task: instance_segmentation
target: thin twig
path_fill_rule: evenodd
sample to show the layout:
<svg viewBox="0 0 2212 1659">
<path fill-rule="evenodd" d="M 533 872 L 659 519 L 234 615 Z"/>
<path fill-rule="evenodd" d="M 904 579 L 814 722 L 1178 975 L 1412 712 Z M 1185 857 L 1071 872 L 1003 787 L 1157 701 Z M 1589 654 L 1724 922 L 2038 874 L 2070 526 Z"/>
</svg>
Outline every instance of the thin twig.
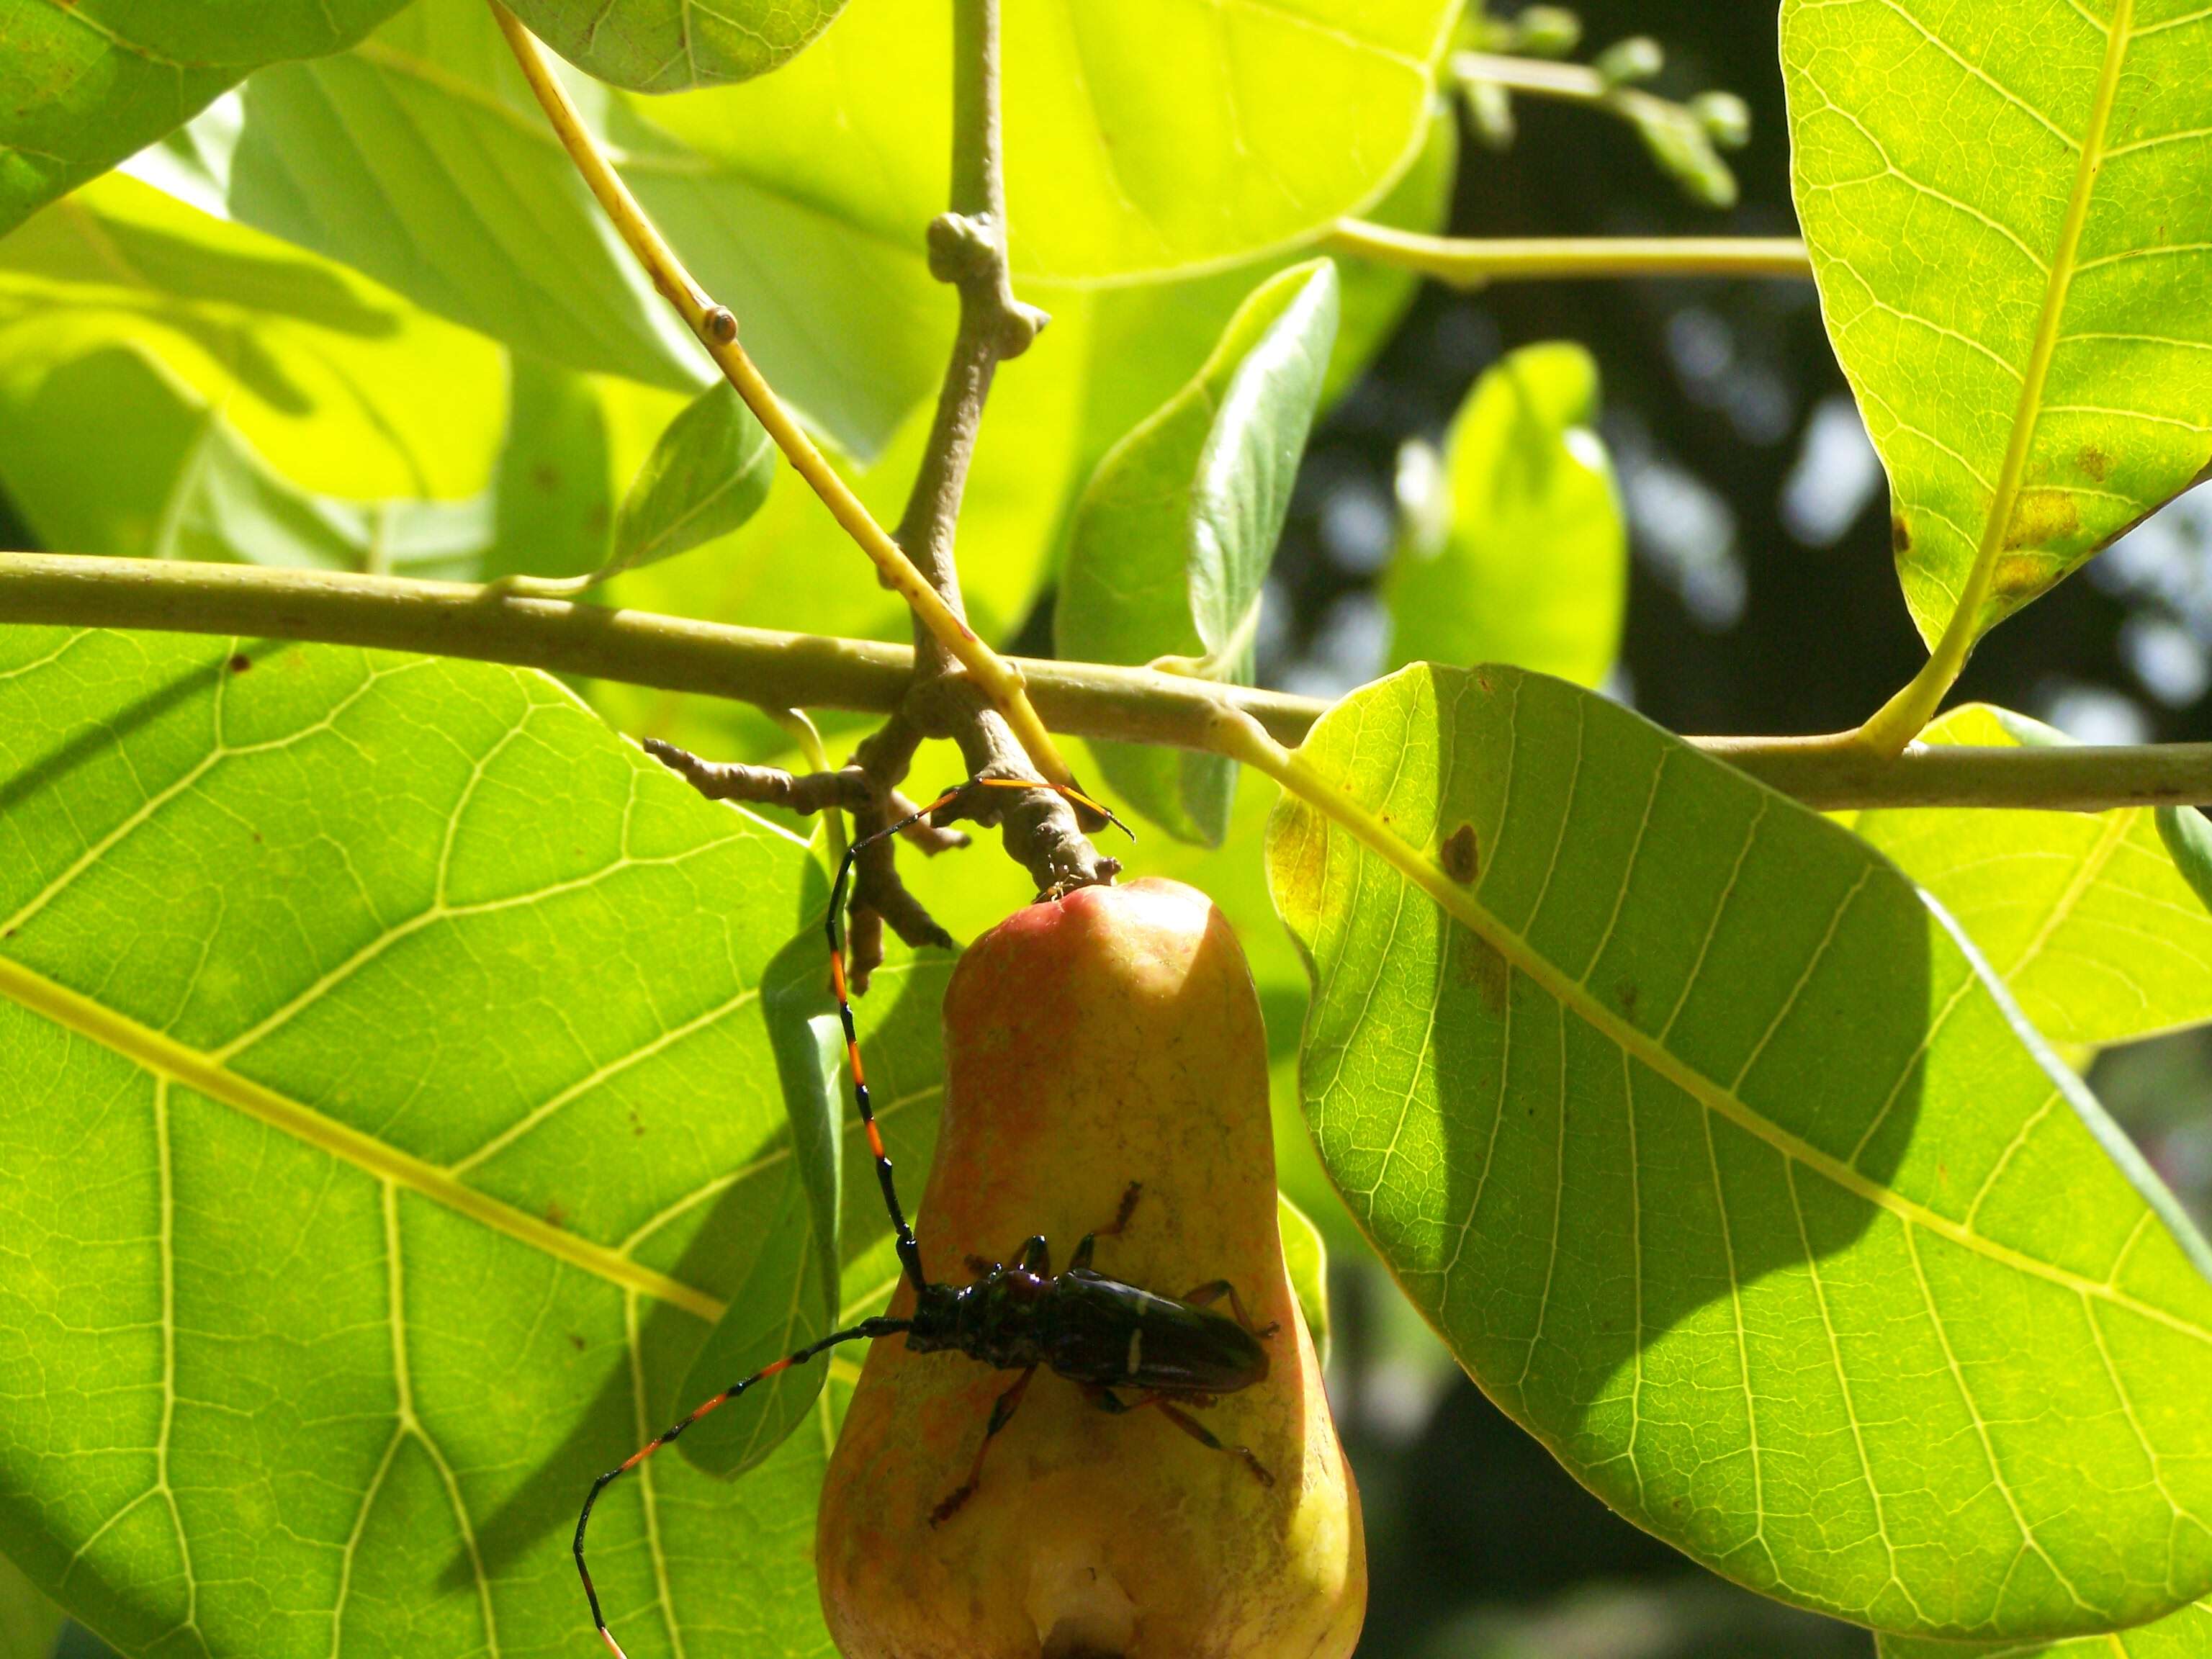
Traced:
<svg viewBox="0 0 2212 1659">
<path fill-rule="evenodd" d="M 1043 313 L 1015 299 L 1008 256 L 999 90 L 1000 56 L 999 0 L 954 0 L 952 140 L 949 210 L 929 227 L 930 269 L 959 293 L 960 319 L 931 429 L 896 538 L 951 612 L 963 614 L 955 545 L 963 495 L 984 409 L 1000 363 L 1025 351 L 1048 320 Z M 904 706 L 924 735 L 956 740 L 971 777 L 1036 778 L 1034 748 L 998 708 L 984 702 L 938 635 L 916 616 L 915 680 Z M 1040 791 L 1012 794 L 991 810 L 1003 827 L 1007 853 L 1030 872 L 1040 891 L 1058 892 L 1109 881 L 1120 866 L 1091 847 L 1066 798 Z M 1051 781 L 1065 784 L 1071 779 L 1046 773 Z"/>
<path fill-rule="evenodd" d="M 874 564 L 884 584 L 902 598 L 936 641 L 966 669 L 982 695 L 1017 733 L 1037 770 L 1055 783 L 1073 782 L 1065 762 L 1026 697 L 1019 674 L 969 629 L 956 607 L 949 605 L 830 465 L 774 392 L 738 341 L 738 319 L 701 288 L 632 195 L 560 82 L 544 47 L 499 0 L 487 2 L 528 83 L 580 174 L 658 290 L 669 301 L 790 462 Z"/>
<path fill-rule="evenodd" d="M 343 573 L 98 556 L 0 552 L 0 623 L 180 632 L 252 641 L 313 641 L 486 661 L 783 708 L 795 705 L 887 715 L 902 708 L 915 666 L 908 646 L 736 628 L 645 612 L 492 592 L 482 586 Z M 2010 750 L 1929 746 L 1892 757 L 1838 738 L 1694 738 L 1692 742 L 1819 810 L 1936 807 L 2100 811 L 2129 806 L 2212 803 L 2212 744 Z M 1017 659 L 1043 718 L 1068 735 L 1213 751 L 1210 728 L 1224 706 L 1253 715 L 1276 742 L 1296 746 L 1328 706 L 1318 700 L 1121 666 Z"/>
<path fill-rule="evenodd" d="M 707 761 L 686 750 L 653 737 L 641 742 L 645 751 L 684 778 L 706 799 L 774 806 L 806 816 L 838 808 L 858 810 L 868 807 L 874 799 L 868 778 L 859 767 L 798 773 L 777 768 Z"/>
<path fill-rule="evenodd" d="M 1795 238 L 1711 238 L 1696 237 L 1472 239 L 1427 235 L 1349 219 L 1338 222 L 1323 245 L 1330 252 L 1419 272 L 1452 287 L 1472 288 L 1498 281 L 1621 278 L 1646 276 L 1808 277 L 1812 270 L 1805 242 Z"/>
</svg>

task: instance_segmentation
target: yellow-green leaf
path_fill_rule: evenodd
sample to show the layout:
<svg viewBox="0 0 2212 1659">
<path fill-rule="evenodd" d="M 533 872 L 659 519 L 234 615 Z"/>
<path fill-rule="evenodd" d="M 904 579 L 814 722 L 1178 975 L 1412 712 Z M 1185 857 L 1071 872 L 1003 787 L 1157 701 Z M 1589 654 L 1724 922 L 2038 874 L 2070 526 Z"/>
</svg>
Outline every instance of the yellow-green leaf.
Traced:
<svg viewBox="0 0 2212 1659">
<path fill-rule="evenodd" d="M 393 0 L 191 0 L 191 3 L 149 3 L 147 0 L 0 0 L 0 231 L 185 122 L 225 89 L 264 64 L 332 52 L 351 44 L 404 2 Z"/>
<path fill-rule="evenodd" d="M 1266 0 L 1220 7 L 1169 0 L 1048 0 L 1006 9 L 1003 82 L 1009 227 L 1017 275 L 1074 282 L 1164 273 L 1237 259 L 1296 244 L 1381 197 L 1423 144 L 1434 64 L 1458 8 L 1444 0 Z M 874 0 L 847 11 L 817 45 L 775 76 L 639 106 L 640 114 L 768 191 L 793 197 L 890 246 L 916 246 L 929 220 L 944 210 L 951 122 L 951 13 L 938 0 Z"/>
<path fill-rule="evenodd" d="M 11 1375 L 40 1382 L 0 1415 L 0 1534 L 32 1579 L 125 1652 L 190 1650 L 228 1659 L 330 1650 L 449 1654 L 564 1651 L 592 1639 L 565 1542 L 590 1480 L 675 1418 L 690 1362 L 732 1298 L 787 1307 L 794 1282 L 756 1283 L 764 1224 L 799 1182 L 759 1003 L 765 969 L 822 885 L 804 846 L 743 812 L 703 802 L 539 674 L 251 641 L 0 629 L 0 1320 Z M 715 1482 L 667 1456 L 610 1491 L 594 1522 L 597 1577 L 634 1656 L 826 1655 L 811 1574 L 812 1509 L 837 1402 L 831 1398 L 743 1483 Z"/>
<path fill-rule="evenodd" d="M 1391 664 L 1507 662 L 1595 686 L 1611 672 L 1618 653 L 1627 599 L 1628 540 L 1609 458 L 1595 428 L 1600 393 L 1596 363 L 1580 345 L 1551 343 L 1522 348 L 1485 373 L 1458 413 L 1440 459 L 1425 448 L 1410 453 L 1400 472 L 1404 523 L 1387 591 L 1393 625 Z"/>
<path fill-rule="evenodd" d="M 2202 1407 L 2212 1351 L 2212 1252 L 2081 1083 L 2052 1059 L 1967 940 L 1899 871 L 1845 831 L 1599 696 L 1518 670 L 1423 667 L 1367 687 L 1325 715 L 1293 762 L 1268 850 L 1277 903 L 1309 957 L 1316 986 L 1300 1060 L 1307 1115 L 1337 1187 L 1405 1288 L 1484 1388 L 1612 1506 L 1715 1570 L 1771 1595 L 1883 1628 L 1964 1639 L 2064 1636 L 2163 1615 L 2212 1587 L 2212 1417 Z"/>
<path fill-rule="evenodd" d="M 1054 611 L 1055 646 L 1067 658 L 1164 668 L 1226 683 L 1250 683 L 1262 594 L 1319 398 L 1340 313 L 1335 266 L 1324 258 L 1277 273 L 1255 289 L 1235 314 L 1200 374 L 1120 442 L 1100 464 L 1079 502 Z M 1237 768 L 1222 757 L 1103 742 L 1091 745 L 1109 781 L 1146 815 L 1179 838 L 1220 843 L 1232 805 Z"/>
<path fill-rule="evenodd" d="M 1893 483 L 1898 566 L 1914 620 L 1932 643 L 1963 607 L 1976 635 L 2051 586 L 2131 524 L 2186 488 L 2212 457 L 2212 15 L 2194 0 L 1785 0 L 1782 50 L 1795 148 L 1796 194 L 1832 337 Z"/>
<path fill-rule="evenodd" d="M 1879 1659 L 2212 1659 L 2212 1603 L 2198 1602 L 2154 1622 L 2117 1632 L 2054 1643 L 1982 1644 L 1943 1643 L 1882 1635 L 1878 1641 Z"/>
<path fill-rule="evenodd" d="M 2099 814 L 1999 811 L 1886 810 L 1857 813 L 1853 828 L 1929 891 L 1965 929 L 2039 1031 L 2056 1044 L 2104 1046 L 2212 1019 L 2212 922 L 2161 841 L 2153 811 L 2140 807 Z M 1948 713 L 1923 735 L 1927 743 L 2013 748 L 2066 743 L 2062 734 L 2018 715 L 1978 704 Z"/>
<path fill-rule="evenodd" d="M 573 63 L 600 81 L 654 94 L 739 81 L 776 69 L 805 46 L 835 18 L 844 0 L 718 0 L 711 6 L 692 0 L 515 0 L 513 10 L 538 35 Z"/>
</svg>

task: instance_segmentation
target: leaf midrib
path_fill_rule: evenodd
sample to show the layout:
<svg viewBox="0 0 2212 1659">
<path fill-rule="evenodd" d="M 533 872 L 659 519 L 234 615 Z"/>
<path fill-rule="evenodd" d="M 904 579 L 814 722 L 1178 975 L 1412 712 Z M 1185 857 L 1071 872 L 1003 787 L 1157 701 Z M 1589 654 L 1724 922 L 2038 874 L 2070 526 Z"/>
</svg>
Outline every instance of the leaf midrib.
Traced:
<svg viewBox="0 0 2212 1659">
<path fill-rule="evenodd" d="M 1528 939 L 1327 777 L 1303 754 L 1278 750 L 1265 768 L 1286 788 L 1340 824 L 1395 866 L 1561 1006 L 1711 1112 L 1878 1209 L 1986 1259 L 2129 1311 L 2212 1346 L 2212 1330 L 2134 1297 L 1972 1231 L 1876 1181 L 1782 1127 L 1634 1026 L 1535 950 Z"/>
<path fill-rule="evenodd" d="M 0 995 L 51 1023 L 100 1046 L 155 1076 L 192 1090 L 386 1182 L 400 1187 L 603 1281 L 653 1298 L 714 1324 L 724 1316 L 726 1304 L 700 1289 L 649 1268 L 465 1184 L 448 1172 L 229 1070 L 207 1056 L 9 958 L 0 955 Z"/>
<path fill-rule="evenodd" d="M 2059 239 L 2046 279 L 2045 295 L 2004 455 L 1975 560 L 1946 634 L 1970 642 L 1981 630 L 1979 614 L 1988 597 L 2027 471 L 2078 261 L 2080 246 L 2103 163 L 2122 70 L 2132 42 L 2135 0 L 2115 0 L 2102 69 Z"/>
</svg>

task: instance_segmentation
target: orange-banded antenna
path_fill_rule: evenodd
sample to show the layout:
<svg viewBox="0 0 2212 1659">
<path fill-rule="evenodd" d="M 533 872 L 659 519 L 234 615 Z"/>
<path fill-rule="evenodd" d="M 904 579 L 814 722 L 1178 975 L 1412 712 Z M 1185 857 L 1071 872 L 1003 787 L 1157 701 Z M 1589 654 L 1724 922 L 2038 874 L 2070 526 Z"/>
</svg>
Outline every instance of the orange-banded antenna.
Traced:
<svg viewBox="0 0 2212 1659">
<path fill-rule="evenodd" d="M 919 1291 L 927 1287 L 916 1238 L 903 1213 L 896 1192 L 892 1166 L 872 1110 L 849 996 L 840 923 L 856 854 L 874 842 L 901 832 L 953 802 L 969 784 L 947 792 L 911 816 L 854 843 L 845 854 L 834 884 L 825 924 L 830 952 L 831 988 L 838 1004 L 856 1103 L 866 1127 L 887 1207 L 895 1229 L 902 1266 Z M 585 1556 L 586 1530 L 596 1503 L 608 1486 L 643 1462 L 704 1417 L 753 1387 L 843 1343 L 907 1332 L 913 1327 L 911 1320 L 878 1316 L 830 1334 L 735 1382 L 706 1401 L 595 1481 L 583 1505 L 574 1538 L 573 1553 L 597 1631 L 615 1659 L 627 1658 L 608 1626 Z M 1049 789 L 1093 811 L 1130 834 L 1109 810 L 1076 790 L 1039 781 L 994 778 L 972 781 L 990 787 Z"/>
<path fill-rule="evenodd" d="M 597 1631 L 616 1659 L 628 1659 L 609 1628 L 586 1559 L 586 1534 L 594 1506 L 605 1489 L 617 1478 L 636 1468 L 704 1417 L 754 1386 L 844 1342 L 897 1334 L 910 1328 L 909 1320 L 875 1317 L 829 1335 L 767 1366 L 713 1396 L 614 1468 L 597 1477 L 583 1506 L 573 1541 L 573 1553 Z"/>
<path fill-rule="evenodd" d="M 892 1164 L 872 1109 L 850 999 L 841 924 L 852 875 L 859 855 L 868 847 L 908 830 L 957 799 L 969 788 L 979 787 L 1048 790 L 1094 811 L 1133 840 L 1133 833 L 1109 809 L 1077 789 L 1035 780 L 980 777 L 945 792 L 910 815 L 851 843 L 842 860 L 832 888 L 825 923 L 830 960 L 831 988 L 838 1006 L 856 1107 L 865 1127 L 904 1273 L 918 1291 L 927 1285 L 918 1243 L 896 1191 Z"/>
</svg>

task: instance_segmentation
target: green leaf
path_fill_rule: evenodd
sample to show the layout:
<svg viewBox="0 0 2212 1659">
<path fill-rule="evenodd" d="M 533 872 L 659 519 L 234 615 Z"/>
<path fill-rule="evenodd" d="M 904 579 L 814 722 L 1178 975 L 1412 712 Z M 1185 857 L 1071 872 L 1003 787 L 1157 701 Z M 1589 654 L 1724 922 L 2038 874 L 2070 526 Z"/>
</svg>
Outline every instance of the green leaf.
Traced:
<svg viewBox="0 0 2212 1659">
<path fill-rule="evenodd" d="M 560 580 L 583 576 L 602 567 L 610 553 L 613 505 L 608 389 L 583 375 L 531 358 L 517 356 L 511 362 L 510 414 L 495 483 L 495 539 L 473 571 L 454 573 L 453 579 L 491 580 L 515 574 Z"/>
<path fill-rule="evenodd" d="M 499 353 L 486 341 L 432 318 L 355 274 L 258 233 L 207 216 L 130 179 L 110 176 L 44 210 L 0 242 L 0 482 L 47 546 L 77 551 L 358 565 L 362 543 L 379 532 L 377 497 L 427 498 L 424 527 L 468 512 L 489 480 L 507 399 Z M 263 532 L 302 552 L 281 558 L 256 541 Z"/>
<path fill-rule="evenodd" d="M 665 93 L 743 80 L 775 70 L 810 43 L 837 15 L 843 0 L 720 0 L 712 8 L 692 0 L 517 0 L 513 10 L 548 45 L 599 80 L 648 93 Z"/>
<path fill-rule="evenodd" d="M 1428 450 L 1412 451 L 1400 470 L 1405 521 L 1387 590 L 1393 624 L 1392 664 L 1506 662 L 1595 686 L 1610 672 L 1618 655 L 1626 602 L 1627 539 L 1610 459 L 1596 431 L 1600 383 L 1595 362 L 1578 345 L 1551 343 L 1516 350 L 1480 378 L 1453 424 L 1441 462 Z"/>
<path fill-rule="evenodd" d="M 1413 668 L 1356 694 L 1322 719 L 1296 759 L 1268 847 L 1276 902 L 1310 959 L 1316 988 L 1301 1060 L 1306 1108 L 1333 1178 L 1397 1277 L 1484 1389 L 1610 1505 L 1715 1570 L 1769 1595 L 1887 1629 L 1977 1639 L 2069 1634 L 2157 1616 L 2211 1589 L 2212 1425 L 2201 1402 L 2212 1341 L 2212 1254 L 2081 1085 L 2053 1060 L 1967 943 L 1899 872 L 1850 835 L 1595 695 L 1515 669 Z"/>
<path fill-rule="evenodd" d="M 1884 1634 L 1878 1638 L 1879 1659 L 2206 1659 L 2212 1652 L 2212 1603 L 2200 1601 L 2152 1623 L 2107 1634 L 2051 1643 L 1981 1644 L 1935 1642 Z"/>
<path fill-rule="evenodd" d="M 40 1591 L 3 1556 L 0 1556 L 0 1659 L 49 1659 L 65 1620 L 61 1609 Z"/>
<path fill-rule="evenodd" d="M 2148 808 L 2093 814 L 2027 811 L 1911 810 L 1869 811 L 1856 816 L 1855 830 L 1931 894 L 1965 930 L 2039 1031 L 2055 1043 L 2103 1046 L 2212 1019 L 2212 921 L 2178 872 Z M 1927 743 L 2010 748 L 2066 743 L 2063 734 L 2008 712 L 1972 704 L 1948 714 L 1923 736 Z"/>
<path fill-rule="evenodd" d="M 198 186 L 239 219 L 357 267 L 428 308 L 547 361 L 694 392 L 711 378 L 703 352 L 637 269 L 575 174 L 483 5 L 469 0 L 419 0 L 360 46 L 339 57 L 264 71 L 246 86 L 235 128 L 214 112 L 192 128 Z M 920 225 L 910 239 L 885 242 L 822 210 L 801 191 L 769 187 L 646 125 L 611 90 L 586 82 L 572 88 L 586 118 L 617 149 L 623 175 L 701 283 L 735 313 L 747 347 L 781 394 L 849 452 L 872 456 L 935 384 L 951 336 L 951 299 L 927 273 Z"/>
<path fill-rule="evenodd" d="M 1107 455 L 1085 490 L 1077 513 L 1055 611 L 1055 647 L 1065 658 L 1156 666 L 1226 683 L 1250 684 L 1262 586 L 1275 550 L 1318 400 L 1340 312 L 1335 267 L 1325 258 L 1279 273 L 1254 292 L 1237 313 L 1200 374 Z M 1138 809 L 1178 838 L 1220 843 L 1233 798 L 1236 763 L 1223 757 L 1101 742 L 1092 746 L 1108 778 Z"/>
<path fill-rule="evenodd" d="M 415 1653 L 566 1651 L 589 1635 L 564 1542 L 590 1480 L 676 1416 L 684 1376 L 744 1273 L 748 1232 L 793 1174 L 761 1003 L 763 971 L 820 890 L 802 845 L 744 813 L 704 803 L 539 674 L 329 648 L 15 628 L 0 634 L 0 1316 L 10 1374 L 41 1379 L 35 1405 L 0 1413 L 0 1532 L 31 1578 L 125 1651 L 165 1650 L 188 1622 L 216 1659 L 344 1649 Z M 812 1509 L 836 1401 L 742 1483 L 717 1483 L 665 1456 L 609 1491 L 593 1524 L 598 1580 L 637 1658 L 672 1651 L 671 1620 L 691 1655 L 827 1655 L 811 1579 Z"/>
<path fill-rule="evenodd" d="M 614 556 L 592 580 L 601 580 L 623 571 L 669 558 L 733 531 L 751 518 L 765 501 L 775 472 L 777 453 L 766 431 L 729 384 L 723 381 L 700 395 L 665 430 L 625 497 L 616 522 Z"/>
<path fill-rule="evenodd" d="M 1077 487 L 1078 422 L 1091 361 L 1087 301 L 1060 315 L 1023 356 L 1000 369 L 971 465 L 960 523 L 959 562 L 969 622 L 984 639 L 1005 641 L 1023 624 L 1048 578 L 1062 508 Z M 626 573 L 609 591 L 617 605 L 744 625 L 824 635 L 904 641 L 911 638 L 911 617 L 902 600 L 883 587 L 866 558 L 809 489 L 783 487 L 741 529 L 687 558 Z M 625 728 L 664 736 L 709 753 L 747 752 L 749 712 L 716 700 L 692 699 L 682 721 L 672 726 L 670 698 L 603 684 L 593 699 Z M 896 525 L 924 450 L 933 410 L 917 408 L 879 460 L 866 468 L 840 464 L 837 468 L 880 523 Z M 625 465 L 624 444 L 617 443 L 615 465 Z"/>
<path fill-rule="evenodd" d="M 690 1368 L 682 1397 L 700 1402 L 833 1329 L 841 1310 L 842 1108 L 844 1046 L 835 1013 L 824 1014 L 824 946 L 811 927 L 802 930 L 769 966 L 761 995 L 791 1129 L 787 1157 L 797 1180 L 776 1179 L 769 1188 L 775 1202 L 738 1201 L 757 1251 L 730 1308 Z M 805 1421 L 826 1380 L 828 1366 L 817 1363 L 787 1371 L 694 1425 L 678 1444 L 692 1464 L 726 1478 L 752 1467 Z"/>
<path fill-rule="evenodd" d="M 1194 276 L 1115 287 L 1093 293 L 1092 361 L 1084 413 L 1085 451 L 1079 474 L 1086 481 L 1106 452 L 1201 370 L 1233 315 L 1254 289 L 1283 270 L 1311 258 L 1317 246 L 1310 243 L 1291 252 Z M 1420 286 L 1418 276 L 1370 261 L 1357 260 L 1340 268 L 1340 319 L 1321 401 L 1326 408 L 1347 392 L 1394 335 Z M 1426 233 L 1441 232 L 1448 222 L 1458 158 L 1457 126 L 1449 105 L 1439 98 L 1431 104 L 1426 141 L 1412 166 L 1364 218 L 1389 228 Z M 1085 291 L 1030 283 L 1022 292 L 1056 313 Z"/>
<path fill-rule="evenodd" d="M 1329 1356 L 1330 1334 L 1327 1291 L 1328 1254 L 1325 1241 L 1316 1226 L 1287 1196 L 1279 1194 L 1279 1227 L 1289 1278 L 1320 1361 L 1325 1368 Z"/>
<path fill-rule="evenodd" d="M 350 45 L 404 2 L 398 0 L 195 0 L 191 4 L 147 4 L 142 0 L 0 0 L 0 232 L 183 123 L 228 88 L 264 64 L 332 52 Z"/>
<path fill-rule="evenodd" d="M 2168 807 L 2158 809 L 2154 818 L 2160 840 L 2173 864 L 2203 905 L 2212 909 L 2212 826 L 2199 810 Z"/>
<path fill-rule="evenodd" d="M 2186 488 L 2212 457 L 2212 15 L 2191 0 L 2082 0 L 2059 8 L 2014 0 L 1931 9 L 1862 1 L 1784 0 L 1782 49 L 1795 147 L 1796 193 L 1832 337 L 1893 483 L 1898 566 L 1915 623 L 1932 644 L 1973 591 L 1976 635 L 2048 589 L 2136 520 Z"/>
<path fill-rule="evenodd" d="M 1162 274 L 1292 246 L 1379 198 L 1424 143 L 1435 64 L 1459 8 L 1449 0 L 1272 0 L 1227 8 L 1152 4 L 1101 8 L 1060 1 L 1006 10 L 1003 75 L 1009 227 L 1018 275 L 1066 283 Z M 848 12 L 817 45 L 780 74 L 738 87 L 657 100 L 641 111 L 647 118 L 771 192 L 805 201 L 857 232 L 894 247 L 918 247 L 927 223 L 944 209 L 950 134 L 950 13 L 933 0 L 873 0 Z"/>
</svg>

